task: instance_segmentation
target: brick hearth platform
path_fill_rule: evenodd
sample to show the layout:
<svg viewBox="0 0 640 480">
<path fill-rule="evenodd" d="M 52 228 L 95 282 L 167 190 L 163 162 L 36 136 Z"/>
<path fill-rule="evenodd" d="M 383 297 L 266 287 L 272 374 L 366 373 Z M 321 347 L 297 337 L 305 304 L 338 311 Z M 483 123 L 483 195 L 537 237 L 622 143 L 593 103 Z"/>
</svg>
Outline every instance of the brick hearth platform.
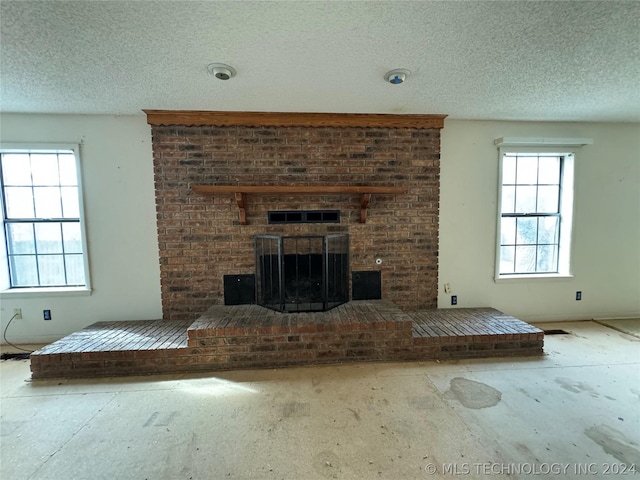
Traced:
<svg viewBox="0 0 640 480">
<path fill-rule="evenodd" d="M 492 308 L 445 309 L 404 312 L 388 301 L 353 301 L 327 312 L 283 314 L 253 305 L 243 306 L 213 306 L 196 321 L 161 321 L 99 322 L 36 351 L 30 356 L 33 379 L 111 376 L 256 368 L 355 361 L 385 361 L 542 355 L 544 331 Z"/>
</svg>

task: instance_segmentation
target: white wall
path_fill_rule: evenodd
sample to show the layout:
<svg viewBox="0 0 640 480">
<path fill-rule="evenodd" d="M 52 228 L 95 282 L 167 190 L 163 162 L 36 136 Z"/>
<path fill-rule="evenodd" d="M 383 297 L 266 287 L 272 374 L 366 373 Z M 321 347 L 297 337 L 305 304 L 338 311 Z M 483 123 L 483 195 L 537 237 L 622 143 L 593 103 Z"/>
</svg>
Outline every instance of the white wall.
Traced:
<svg viewBox="0 0 640 480">
<path fill-rule="evenodd" d="M 458 298 L 458 307 L 490 306 L 525 320 L 586 319 L 601 317 L 640 317 L 640 126 L 636 124 L 490 122 L 446 120 L 442 133 L 439 278 L 440 286 L 439 307 L 450 307 L 450 294 L 444 293 L 443 284 L 449 282 Z M 574 236 L 572 262 L 574 278 L 559 280 L 539 279 L 498 283 L 494 281 L 498 175 L 498 152 L 492 140 L 505 136 L 536 137 L 589 137 L 595 144 L 576 149 L 575 179 Z M 579 290 L 583 292 L 583 301 L 576 301 L 574 293 Z"/>
<path fill-rule="evenodd" d="M 440 307 L 448 307 L 451 299 L 443 290 L 443 284 L 449 282 L 461 306 L 491 306 L 527 320 L 576 319 L 619 316 L 640 316 L 640 126 L 636 124 L 571 124 L 457 121 L 447 120 L 442 132 L 440 256 Z M 4 142 L 83 142 L 82 159 L 85 206 L 93 292 L 91 296 L 3 299 L 0 308 L 0 326 L 3 330 L 15 307 L 23 310 L 23 320 L 12 322 L 7 336 L 11 342 L 45 342 L 54 340 L 97 321 L 110 320 L 139 320 L 161 318 L 161 308 L 150 129 L 144 116 L 134 117 L 2 114 L 0 118 L 0 139 Z M 568 280 L 542 280 L 495 284 L 494 279 L 498 154 L 492 140 L 504 136 L 592 137 L 595 144 L 581 148 L 576 158 L 576 201 L 574 231 L 573 278 Z M 42 309 L 52 309 L 53 321 L 42 320 Z M 577 289 L 583 291 L 583 301 L 574 300 Z"/>
<path fill-rule="evenodd" d="M 0 310 L 0 328 L 4 329 L 15 308 L 22 308 L 23 320 L 13 320 L 6 337 L 12 342 L 49 342 L 98 321 L 115 320 L 143 320 L 161 318 L 160 285 L 154 199 L 153 170 L 150 129 L 144 116 L 134 117 L 2 114 L 0 118 L 0 139 L 4 142 L 42 142 L 83 143 L 81 158 L 90 268 L 93 292 L 90 296 L 53 296 L 30 298 L 2 298 Z M 43 321 L 43 309 L 51 309 L 52 321 Z"/>
</svg>

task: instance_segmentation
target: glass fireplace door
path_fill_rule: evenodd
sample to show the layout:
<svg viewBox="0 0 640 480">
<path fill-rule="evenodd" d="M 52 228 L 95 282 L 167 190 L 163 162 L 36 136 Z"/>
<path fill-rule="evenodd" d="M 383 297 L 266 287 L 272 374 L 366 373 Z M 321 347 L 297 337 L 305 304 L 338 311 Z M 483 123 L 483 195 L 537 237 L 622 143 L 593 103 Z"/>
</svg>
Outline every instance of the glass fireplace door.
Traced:
<svg viewBox="0 0 640 480">
<path fill-rule="evenodd" d="M 348 283 L 349 271 L 349 238 L 347 234 L 327 235 L 324 242 L 325 262 L 324 261 L 325 270 L 325 286 L 326 290 L 325 295 L 326 303 L 325 310 L 333 308 L 341 304 L 346 303 L 349 299 L 349 287 Z"/>
<path fill-rule="evenodd" d="M 302 312 L 325 311 L 348 301 L 349 297 L 349 240 L 347 234 L 324 236 L 277 236 L 259 235 L 255 237 L 256 267 L 256 298 L 259 305 L 282 312 Z"/>
<path fill-rule="evenodd" d="M 285 311 L 291 312 L 310 311 L 321 311 L 325 310 L 324 288 L 325 282 L 323 263 L 323 238 L 319 236 L 285 236 L 283 240 L 283 282 Z"/>
<path fill-rule="evenodd" d="M 284 301 L 282 279 L 282 238 L 278 236 L 272 236 L 262 235 L 255 237 L 255 249 L 256 259 L 255 263 L 256 273 L 256 298 L 259 305 L 272 309 L 280 311 L 284 311 Z"/>
</svg>

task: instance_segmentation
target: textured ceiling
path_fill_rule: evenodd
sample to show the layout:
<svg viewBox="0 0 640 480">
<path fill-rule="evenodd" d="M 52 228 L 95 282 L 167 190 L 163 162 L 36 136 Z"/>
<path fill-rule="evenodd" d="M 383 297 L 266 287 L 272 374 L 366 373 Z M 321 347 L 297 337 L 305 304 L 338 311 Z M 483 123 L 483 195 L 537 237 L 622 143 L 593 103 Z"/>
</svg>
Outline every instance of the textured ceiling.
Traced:
<svg viewBox="0 0 640 480">
<path fill-rule="evenodd" d="M 137 114 L 146 109 L 448 114 L 450 118 L 469 119 L 612 121 L 640 121 L 640 2 L 530 1 L 425 1 L 231 2 L 153 1 L 0 1 L 0 110 L 7 112 Z M 208 63 L 225 62 L 237 68 L 237 76 L 229 81 L 218 81 L 206 71 Z M 404 85 L 389 85 L 383 81 L 384 72 L 401 66 L 413 72 Z"/>
</svg>

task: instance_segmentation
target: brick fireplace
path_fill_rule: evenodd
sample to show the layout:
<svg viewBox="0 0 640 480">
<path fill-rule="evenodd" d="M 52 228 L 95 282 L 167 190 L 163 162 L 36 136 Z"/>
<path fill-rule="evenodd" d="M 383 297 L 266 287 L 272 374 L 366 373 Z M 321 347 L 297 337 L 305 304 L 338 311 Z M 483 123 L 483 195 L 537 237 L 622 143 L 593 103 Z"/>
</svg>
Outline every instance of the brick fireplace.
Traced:
<svg viewBox="0 0 640 480">
<path fill-rule="evenodd" d="M 438 281 L 438 237 L 440 134 L 444 116 L 291 114 L 242 114 L 238 112 L 169 112 L 147 111 L 152 133 L 163 315 L 166 320 L 193 320 L 213 305 L 223 303 L 223 277 L 256 273 L 254 240 L 257 235 L 298 236 L 322 236 L 348 233 L 350 241 L 350 270 L 359 272 L 380 271 L 383 299 L 389 300 L 404 310 L 436 308 Z M 229 193 L 206 195 L 194 191 L 193 186 L 312 186 L 306 194 L 264 193 L 239 196 Z M 268 211 L 340 211 L 339 223 L 272 224 L 268 222 Z M 362 194 L 324 192 L 319 187 L 363 186 L 400 187 L 407 193 L 371 194 L 363 208 Z"/>
</svg>

